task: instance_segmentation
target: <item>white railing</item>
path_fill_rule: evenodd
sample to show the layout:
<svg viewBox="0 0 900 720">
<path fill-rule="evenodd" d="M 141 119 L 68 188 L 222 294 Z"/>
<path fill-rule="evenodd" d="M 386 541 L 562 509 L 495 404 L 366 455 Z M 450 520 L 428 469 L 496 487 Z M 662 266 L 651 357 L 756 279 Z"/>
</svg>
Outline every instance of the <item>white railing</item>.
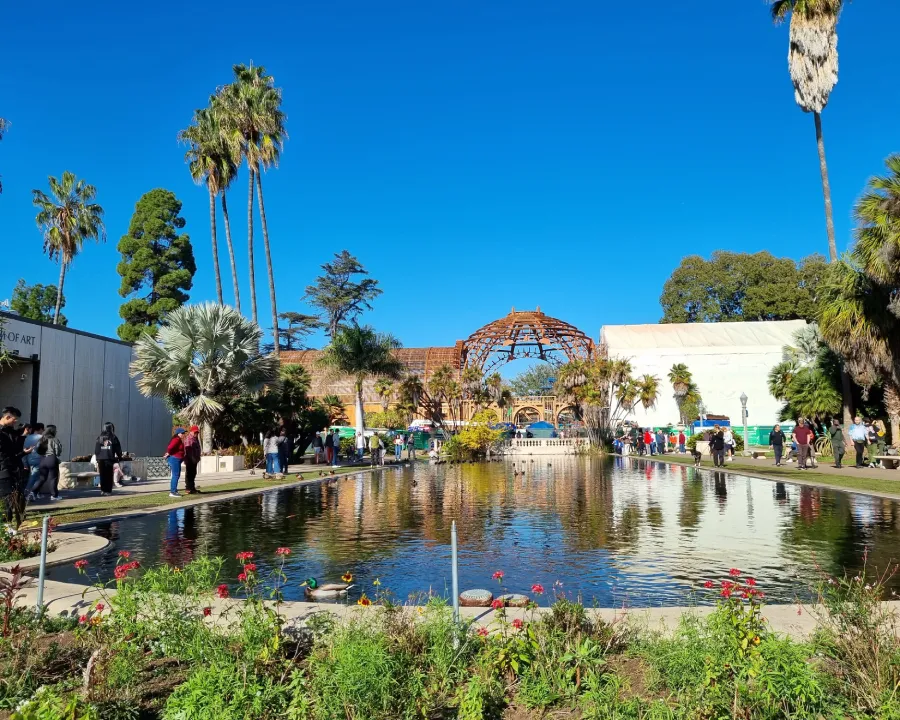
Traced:
<svg viewBox="0 0 900 720">
<path fill-rule="evenodd" d="M 529 439 L 510 439 L 504 443 L 504 451 L 509 454 L 574 454 L 578 447 L 585 445 L 586 440 L 579 438 L 533 438 Z"/>
</svg>

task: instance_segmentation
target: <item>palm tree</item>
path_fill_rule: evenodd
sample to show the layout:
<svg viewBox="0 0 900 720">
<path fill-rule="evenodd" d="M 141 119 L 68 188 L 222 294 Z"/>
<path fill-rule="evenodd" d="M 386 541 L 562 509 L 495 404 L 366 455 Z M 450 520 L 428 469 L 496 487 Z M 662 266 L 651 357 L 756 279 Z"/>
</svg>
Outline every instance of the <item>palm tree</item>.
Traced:
<svg viewBox="0 0 900 720">
<path fill-rule="evenodd" d="M 258 325 L 247 320 L 236 309 L 211 303 L 180 307 L 169 314 L 155 336 L 144 336 L 136 342 L 130 370 L 140 392 L 146 396 L 164 398 L 172 409 L 188 421 L 203 426 L 203 450 L 209 452 L 212 446 L 212 427 L 224 409 L 224 402 L 242 395 L 256 395 L 278 378 L 278 359 L 260 352 L 262 333 Z"/>
<path fill-rule="evenodd" d="M 374 390 L 379 397 L 381 402 L 383 411 L 387 412 L 394 389 L 394 385 L 392 381 L 386 378 L 379 378 L 374 385 Z"/>
<path fill-rule="evenodd" d="M 655 407 L 658 399 L 659 391 L 659 378 L 653 375 L 645 374 L 635 382 L 637 388 L 638 394 L 637 398 L 645 409 L 649 409 Z"/>
<path fill-rule="evenodd" d="M 854 256 L 859 260 L 862 269 L 873 281 L 883 285 L 896 285 L 900 276 L 900 154 L 892 154 L 885 162 L 890 174 L 884 176 L 875 176 L 868 181 L 866 190 L 853 209 L 856 222 Z"/>
<path fill-rule="evenodd" d="M 673 365 L 668 374 L 668 378 L 673 387 L 676 400 L 680 400 L 687 392 L 692 380 L 692 375 L 687 366 L 683 363 L 678 363 Z"/>
<path fill-rule="evenodd" d="M 372 377 L 399 379 L 402 375 L 405 367 L 393 352 L 401 347 L 400 342 L 391 335 L 378 333 L 369 326 L 361 327 L 355 324 L 339 330 L 325 349 L 319 363 L 336 375 L 352 376 L 356 397 L 356 429 L 359 434 L 364 431 L 363 397 L 363 387 L 365 379 Z"/>
<path fill-rule="evenodd" d="M 788 398 L 790 385 L 800 368 L 795 360 L 785 360 L 772 368 L 768 375 L 768 388 L 770 393 L 775 399 L 784 401 Z"/>
<path fill-rule="evenodd" d="M 400 398 L 402 403 L 412 405 L 417 411 L 422 405 L 422 401 L 425 394 L 425 389 L 421 379 L 418 375 L 411 374 L 404 377 L 400 383 Z"/>
<path fill-rule="evenodd" d="M 347 421 L 344 403 L 338 395 L 330 394 L 322 397 L 317 400 L 318 405 L 327 415 L 329 419 L 329 424 L 345 424 Z"/>
<path fill-rule="evenodd" d="M 8 130 L 10 125 L 9 121 L 3 118 L 0 118 L 0 140 L 2 140 L 4 135 Z M 0 193 L 2 193 L 2 183 L 0 183 Z"/>
<path fill-rule="evenodd" d="M 287 134 L 285 128 L 286 117 L 281 108 L 281 90 L 274 87 L 274 79 L 260 66 L 238 64 L 233 67 L 235 81 L 224 89 L 222 96 L 235 135 L 240 141 L 242 153 L 249 169 L 248 208 L 248 253 L 251 281 L 251 305 L 253 320 L 257 318 L 253 256 L 252 221 L 252 205 L 255 179 L 266 258 L 270 297 L 273 319 L 274 351 L 277 356 L 279 349 L 277 312 L 274 276 L 261 179 L 262 171 L 277 164 Z"/>
<path fill-rule="evenodd" d="M 57 324 L 59 320 L 65 276 L 68 267 L 88 239 L 105 242 L 106 233 L 103 221 L 103 210 L 100 205 L 94 202 L 96 195 L 95 187 L 77 179 L 73 173 L 64 171 L 61 181 L 52 176 L 48 178 L 50 196 L 41 190 L 33 189 L 33 205 L 39 209 L 36 222 L 43 235 L 45 251 L 50 259 L 59 258 L 60 271 L 57 289 L 57 299 L 53 323 Z"/>
<path fill-rule="evenodd" d="M 772 18 L 776 24 L 783 23 L 790 15 L 789 44 L 789 70 L 795 92 L 795 100 L 803 111 L 813 113 L 823 190 L 830 261 L 837 261 L 837 255 L 830 187 L 822 133 L 821 114 L 838 79 L 837 25 L 844 0 L 773 0 L 771 11 Z"/>
</svg>

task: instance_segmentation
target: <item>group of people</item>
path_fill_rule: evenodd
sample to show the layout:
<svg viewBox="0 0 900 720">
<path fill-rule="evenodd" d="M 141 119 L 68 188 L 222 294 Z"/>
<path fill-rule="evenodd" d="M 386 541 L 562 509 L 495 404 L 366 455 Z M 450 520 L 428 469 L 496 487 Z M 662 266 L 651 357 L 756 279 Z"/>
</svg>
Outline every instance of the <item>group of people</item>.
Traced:
<svg viewBox="0 0 900 720">
<path fill-rule="evenodd" d="M 313 442 L 313 448 L 315 459 L 315 464 L 322 462 L 333 467 L 338 467 L 340 448 L 340 435 L 337 429 L 330 431 L 326 429 L 316 433 Z"/>
<path fill-rule="evenodd" d="M 853 444 L 855 452 L 855 468 L 880 467 L 882 462 L 878 458 L 886 453 L 886 429 L 882 421 L 856 416 L 848 431 L 849 438 Z M 799 470 L 808 469 L 810 464 L 815 465 L 816 461 L 815 444 L 817 433 L 812 420 L 800 417 L 790 437 L 790 459 L 796 457 Z M 833 418 L 830 424 L 824 432 L 829 438 L 832 446 L 834 461 L 833 467 L 839 469 L 843 468 L 842 461 L 846 453 L 846 443 L 844 430 L 838 418 Z M 784 455 L 784 448 L 789 440 L 780 425 L 776 425 L 770 434 L 769 444 L 773 449 L 776 466 L 781 466 Z"/>
<path fill-rule="evenodd" d="M 660 429 L 654 430 L 647 428 L 632 427 L 630 430 L 624 429 L 613 439 L 614 452 L 625 455 L 635 452 L 640 455 L 651 455 L 664 454 L 672 452 L 685 453 L 686 437 L 683 431 L 667 433 Z"/>
<path fill-rule="evenodd" d="M 185 469 L 185 494 L 196 494 L 202 491 L 196 487 L 196 476 L 202 453 L 201 443 L 199 438 L 200 428 L 195 425 L 187 429 L 180 427 L 176 428 L 165 452 L 164 457 L 170 469 L 170 497 L 179 498 L 178 488 L 183 464 Z"/>
</svg>

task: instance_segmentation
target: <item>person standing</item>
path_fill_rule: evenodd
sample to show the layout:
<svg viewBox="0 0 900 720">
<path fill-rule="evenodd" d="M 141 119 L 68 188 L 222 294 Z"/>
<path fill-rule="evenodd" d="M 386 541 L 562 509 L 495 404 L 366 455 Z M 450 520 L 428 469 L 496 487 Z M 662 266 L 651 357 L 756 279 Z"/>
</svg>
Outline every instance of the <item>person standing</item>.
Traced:
<svg viewBox="0 0 900 720">
<path fill-rule="evenodd" d="M 325 465 L 333 465 L 334 447 L 333 437 L 330 431 L 326 429 L 325 432 L 324 442 L 325 458 Z"/>
<path fill-rule="evenodd" d="M 680 430 L 678 434 L 677 442 L 678 442 L 679 453 L 684 454 L 686 450 L 686 437 L 684 431 Z"/>
<path fill-rule="evenodd" d="M 61 442 L 57 437 L 57 427 L 51 424 L 46 426 L 36 450 L 40 458 L 39 469 L 39 480 L 34 489 L 36 497 L 45 489 L 49 489 L 51 502 L 60 500 L 58 489 L 59 485 L 59 467 L 63 450 Z"/>
<path fill-rule="evenodd" d="M 286 475 L 288 472 L 289 464 L 289 460 L 291 452 L 291 439 L 286 428 L 282 427 L 279 433 L 281 441 L 278 447 L 279 461 L 279 467 L 281 474 Z"/>
<path fill-rule="evenodd" d="M 718 425 L 715 425 L 710 440 L 710 448 L 715 467 L 724 467 L 724 456 L 725 446 L 724 433 Z"/>
<path fill-rule="evenodd" d="M 404 443 L 402 433 L 395 434 L 394 440 L 395 460 L 399 463 L 401 459 L 402 455 L 402 451 Z"/>
<path fill-rule="evenodd" d="M 185 448 L 182 437 L 186 432 L 184 428 L 178 427 L 168 445 L 164 458 L 168 463 L 171 473 L 169 497 L 176 498 L 180 497 L 177 491 L 181 473 L 182 464 L 185 454 Z"/>
<path fill-rule="evenodd" d="M 657 450 L 659 454 L 666 454 L 666 439 L 664 434 L 661 430 L 657 430 L 655 437 L 656 442 Z"/>
<path fill-rule="evenodd" d="M 182 440 L 184 448 L 185 488 L 186 494 L 194 494 L 202 492 L 195 485 L 198 466 L 201 460 L 201 442 L 199 437 L 200 429 L 196 424 L 189 428 L 188 432 L 184 434 Z"/>
<path fill-rule="evenodd" d="M 843 430 L 837 417 L 832 419 L 832 423 L 828 430 L 828 434 L 831 441 L 835 463 L 833 467 L 839 469 L 842 467 L 842 459 L 845 453 L 845 442 Z"/>
<path fill-rule="evenodd" d="M 769 444 L 773 449 L 775 460 L 775 466 L 781 466 L 781 462 L 783 454 L 783 447 L 786 440 L 785 434 L 782 430 L 780 424 L 776 424 L 770 433 L 769 440 Z"/>
<path fill-rule="evenodd" d="M 373 467 L 379 465 L 379 458 L 382 445 L 381 441 L 377 433 L 373 433 L 369 440 L 370 460 Z"/>
<path fill-rule="evenodd" d="M 315 463 L 316 465 L 320 464 L 320 460 L 323 454 L 324 450 L 324 445 L 322 437 L 320 432 L 316 432 L 313 441 L 313 447 L 315 458 Z"/>
<path fill-rule="evenodd" d="M 723 432 L 725 457 L 729 459 L 730 462 L 733 462 L 734 454 L 734 435 L 732 430 L 730 427 L 726 427 Z"/>
<path fill-rule="evenodd" d="M 355 439 L 357 458 L 358 461 L 362 461 L 364 456 L 366 444 L 364 432 L 357 432 Z"/>
<path fill-rule="evenodd" d="M 263 447 L 266 468 L 265 473 L 268 477 L 277 474 L 279 464 L 278 449 L 278 438 L 272 430 L 267 430 L 264 436 Z"/>
<path fill-rule="evenodd" d="M 34 488 L 38 483 L 40 479 L 39 471 L 40 461 L 40 456 L 36 449 L 42 437 L 45 427 L 43 423 L 36 423 L 31 427 L 31 431 L 24 437 L 22 451 L 24 453 L 23 460 L 23 464 L 28 472 L 28 477 L 25 489 L 26 498 L 29 502 L 35 500 Z"/>
<path fill-rule="evenodd" d="M 0 501 L 4 501 L 6 521 L 11 521 L 14 515 L 19 516 L 19 509 L 15 504 L 15 497 L 18 486 L 21 464 L 21 459 L 19 447 L 19 436 L 14 428 L 22 414 L 16 407 L 8 406 L 0 410 Z"/>
<path fill-rule="evenodd" d="M 410 432 L 407 438 L 407 459 L 410 461 L 415 461 L 416 457 L 415 448 L 415 436 L 413 432 Z"/>
<path fill-rule="evenodd" d="M 644 431 L 644 440 L 645 450 L 647 454 L 652 455 L 656 455 L 655 439 L 649 428 Z"/>
<path fill-rule="evenodd" d="M 113 486 L 113 467 L 116 462 L 122 462 L 122 451 L 120 442 L 115 433 L 115 429 L 112 423 L 107 422 L 95 444 L 95 456 L 97 460 L 100 482 L 101 496 L 108 496 L 112 494 Z"/>
<path fill-rule="evenodd" d="M 332 461 L 332 467 L 336 468 L 339 467 L 339 456 L 341 440 L 339 430 L 335 429 L 332 436 L 332 446 L 333 450 Z"/>
<path fill-rule="evenodd" d="M 857 415 L 850 427 L 849 432 L 850 437 L 854 444 L 856 459 L 855 468 L 864 468 L 863 460 L 868 440 L 867 430 L 860 417 Z"/>
<path fill-rule="evenodd" d="M 877 429 L 874 422 L 867 417 L 864 421 L 867 432 L 868 450 L 868 467 L 873 468 L 878 467 L 877 452 L 877 446 L 878 438 Z"/>
<path fill-rule="evenodd" d="M 799 418 L 793 434 L 797 444 L 798 460 L 798 468 L 801 470 L 808 469 L 807 464 L 807 460 L 810 456 L 810 442 L 814 437 L 814 433 L 805 422 L 803 418 Z"/>
<path fill-rule="evenodd" d="M 886 452 L 886 428 L 882 420 L 878 419 L 873 422 L 873 425 L 876 431 L 876 443 L 877 449 L 876 454 L 879 456 L 884 456 Z M 883 461 L 879 461 L 879 465 L 883 466 Z"/>
</svg>

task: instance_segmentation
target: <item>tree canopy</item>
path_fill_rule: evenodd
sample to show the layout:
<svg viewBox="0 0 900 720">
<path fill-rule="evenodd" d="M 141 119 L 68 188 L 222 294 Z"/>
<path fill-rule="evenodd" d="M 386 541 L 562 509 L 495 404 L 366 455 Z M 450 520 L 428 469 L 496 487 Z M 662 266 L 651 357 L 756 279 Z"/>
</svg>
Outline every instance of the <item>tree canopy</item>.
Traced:
<svg viewBox="0 0 900 720">
<path fill-rule="evenodd" d="M 120 339 L 132 342 L 156 328 L 165 314 L 174 311 L 186 302 L 196 267 L 189 235 L 177 232 L 185 226 L 185 221 L 180 215 L 182 204 L 171 191 L 158 188 L 144 194 L 138 202 L 127 232 L 120 240 L 117 247 L 123 258 L 116 268 L 122 279 L 119 292 L 122 297 L 134 296 L 120 307 L 119 313 L 125 322 L 117 330 Z"/>
<path fill-rule="evenodd" d="M 551 393 L 558 369 L 548 363 L 542 362 L 518 374 L 510 380 L 509 387 L 513 395 L 518 397 L 529 396 L 538 396 Z"/>
<path fill-rule="evenodd" d="M 685 257 L 666 282 L 660 300 L 664 312 L 661 323 L 719 322 L 767 320 L 814 319 L 816 315 L 816 292 L 827 271 L 827 263 L 823 256 L 816 254 L 808 256 L 798 263 L 789 258 L 777 258 L 765 251 L 751 254 L 716 250 L 708 261 L 697 255 Z"/>
<path fill-rule="evenodd" d="M 12 311 L 24 318 L 47 323 L 52 323 L 58 295 L 57 285 L 45 285 L 41 284 L 27 285 L 24 279 L 20 279 L 13 290 L 10 306 Z M 67 326 L 67 318 L 60 313 L 57 324 Z M 64 295 L 60 303 L 60 309 L 66 305 Z"/>
<path fill-rule="evenodd" d="M 295 351 L 309 349 L 307 338 L 317 330 L 322 327 L 322 323 L 317 316 L 292 311 L 279 313 L 278 317 L 280 321 L 278 335 L 281 351 Z M 274 342 L 264 345 L 267 352 L 272 352 L 274 348 Z M 282 326 L 281 321 L 287 324 Z"/>
<path fill-rule="evenodd" d="M 344 250 L 335 254 L 335 261 L 323 264 L 324 274 L 316 278 L 315 284 L 306 287 L 305 300 L 322 311 L 329 336 L 334 338 L 341 326 L 355 320 L 366 309 L 371 309 L 371 301 L 382 293 L 377 280 L 366 277 L 356 282 L 353 277 L 359 275 L 366 276 L 368 272 L 360 262 L 348 251 Z"/>
</svg>

